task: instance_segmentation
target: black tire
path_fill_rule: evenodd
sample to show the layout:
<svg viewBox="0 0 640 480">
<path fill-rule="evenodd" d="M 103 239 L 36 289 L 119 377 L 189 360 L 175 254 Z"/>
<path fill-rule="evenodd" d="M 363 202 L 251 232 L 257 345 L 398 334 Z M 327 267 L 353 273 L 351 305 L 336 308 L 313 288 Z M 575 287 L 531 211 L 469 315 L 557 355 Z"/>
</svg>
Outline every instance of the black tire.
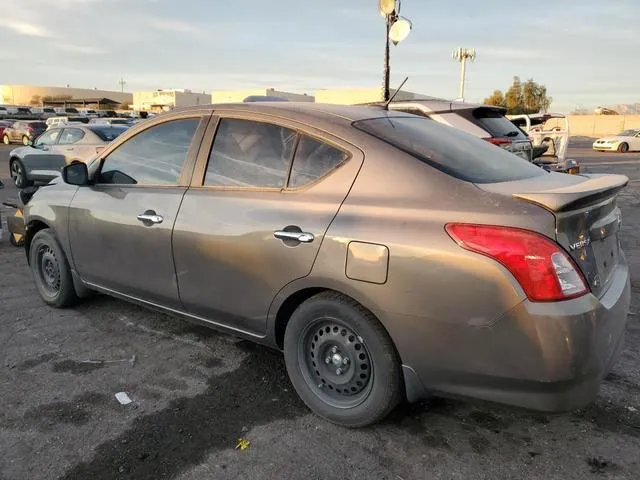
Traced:
<svg viewBox="0 0 640 480">
<path fill-rule="evenodd" d="M 5 145 L 9 145 L 10 144 L 10 140 L 8 136 L 8 135 L 4 134 L 6 135 L 3 135 L 3 142 Z"/>
<path fill-rule="evenodd" d="M 49 229 L 43 229 L 36 233 L 31 242 L 29 252 L 30 266 L 38 292 L 45 303 L 56 308 L 64 308 L 77 303 L 78 299 L 73 283 L 71 271 L 65 255 L 54 236 Z"/>
<path fill-rule="evenodd" d="M 627 153 L 629 150 L 629 146 L 626 142 L 622 142 L 618 147 L 617 151 L 620 153 Z"/>
<path fill-rule="evenodd" d="M 26 172 L 23 163 L 19 159 L 15 158 L 10 161 L 10 173 L 11 177 L 14 182 L 15 186 L 19 189 L 23 189 L 30 186 L 34 183 L 27 178 Z"/>
<path fill-rule="evenodd" d="M 314 413 L 332 422 L 343 426 L 355 428 L 373 424 L 384 418 L 403 398 L 403 386 L 401 366 L 397 352 L 386 331 L 373 314 L 351 299 L 335 292 L 323 292 L 309 299 L 299 306 L 291 317 L 286 329 L 284 341 L 285 362 L 290 379 L 299 396 Z"/>
</svg>

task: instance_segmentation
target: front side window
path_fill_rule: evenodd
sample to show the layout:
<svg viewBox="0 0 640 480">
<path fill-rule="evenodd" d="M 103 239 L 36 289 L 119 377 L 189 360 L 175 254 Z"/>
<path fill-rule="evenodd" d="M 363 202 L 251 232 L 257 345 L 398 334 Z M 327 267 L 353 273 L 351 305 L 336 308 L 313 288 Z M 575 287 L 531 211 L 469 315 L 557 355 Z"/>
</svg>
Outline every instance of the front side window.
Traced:
<svg viewBox="0 0 640 480">
<path fill-rule="evenodd" d="M 59 140 L 59 144 L 64 145 L 74 144 L 82 139 L 85 135 L 83 131 L 79 129 L 65 128 L 62 133 Z"/>
<path fill-rule="evenodd" d="M 204 181 L 204 186 L 224 186 L 266 188 L 284 188 L 296 139 L 296 132 L 290 129 L 272 124 L 246 120 L 225 118 L 220 120 L 209 159 Z"/>
<path fill-rule="evenodd" d="M 34 144 L 36 146 L 54 145 L 59 134 L 61 130 L 57 129 L 52 129 L 43 134 L 39 137 L 37 139 Z"/>
<path fill-rule="evenodd" d="M 103 184 L 178 185 L 182 169 L 199 123 L 200 118 L 188 118 L 165 122 L 147 129 L 128 140 L 113 151 L 104 160 L 96 183 Z"/>
<path fill-rule="evenodd" d="M 293 188 L 298 188 L 311 183 L 328 174 L 343 163 L 347 157 L 346 153 L 326 143 L 305 135 L 302 135 L 299 142 L 294 159 L 290 177 L 288 187 Z"/>
</svg>

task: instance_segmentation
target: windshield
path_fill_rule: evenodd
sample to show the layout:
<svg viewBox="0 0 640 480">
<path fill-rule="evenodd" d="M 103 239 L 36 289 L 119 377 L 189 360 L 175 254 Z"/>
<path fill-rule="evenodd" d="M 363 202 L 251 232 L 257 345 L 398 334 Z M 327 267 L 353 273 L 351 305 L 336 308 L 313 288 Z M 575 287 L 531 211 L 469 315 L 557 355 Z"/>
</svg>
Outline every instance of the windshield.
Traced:
<svg viewBox="0 0 640 480">
<path fill-rule="evenodd" d="M 104 141 L 109 142 L 115 139 L 121 134 L 127 130 L 127 128 L 119 126 L 113 126 L 106 125 L 102 126 L 93 126 L 89 128 Z"/>
<path fill-rule="evenodd" d="M 495 183 L 530 178 L 547 174 L 544 170 L 517 156 L 474 136 L 415 115 L 406 117 L 385 117 L 356 121 L 353 126 L 382 140 L 416 157 L 422 161 L 452 176 L 472 183 Z"/>
<path fill-rule="evenodd" d="M 640 130 L 625 130 L 623 131 L 616 136 L 619 136 L 632 137 L 636 135 L 639 131 Z"/>
<path fill-rule="evenodd" d="M 501 137 L 514 138 L 519 137 L 522 139 L 527 138 L 523 131 L 515 126 L 513 122 L 512 122 L 499 112 L 488 108 L 478 108 L 470 112 L 464 112 L 461 114 L 474 123 L 478 124 L 487 131 L 494 137 Z"/>
</svg>

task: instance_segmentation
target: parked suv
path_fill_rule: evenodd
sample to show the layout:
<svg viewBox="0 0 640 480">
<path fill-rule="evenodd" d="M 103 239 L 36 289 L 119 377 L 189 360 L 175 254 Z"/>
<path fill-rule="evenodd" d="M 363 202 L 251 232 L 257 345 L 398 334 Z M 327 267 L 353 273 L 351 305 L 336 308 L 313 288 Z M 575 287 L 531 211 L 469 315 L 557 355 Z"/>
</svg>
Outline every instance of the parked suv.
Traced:
<svg viewBox="0 0 640 480">
<path fill-rule="evenodd" d="M 506 117 L 506 109 L 501 107 L 450 101 L 442 99 L 427 99 L 425 100 L 416 100 L 392 102 L 389 106 L 390 110 L 406 112 L 430 118 L 440 123 L 448 125 L 476 136 L 532 162 L 532 144 L 529 138 Z"/>
<path fill-rule="evenodd" d="M 5 128 L 2 136 L 4 144 L 16 143 L 20 142 L 26 146 L 41 134 L 47 129 L 47 124 L 42 121 L 17 121 L 10 127 Z"/>
</svg>

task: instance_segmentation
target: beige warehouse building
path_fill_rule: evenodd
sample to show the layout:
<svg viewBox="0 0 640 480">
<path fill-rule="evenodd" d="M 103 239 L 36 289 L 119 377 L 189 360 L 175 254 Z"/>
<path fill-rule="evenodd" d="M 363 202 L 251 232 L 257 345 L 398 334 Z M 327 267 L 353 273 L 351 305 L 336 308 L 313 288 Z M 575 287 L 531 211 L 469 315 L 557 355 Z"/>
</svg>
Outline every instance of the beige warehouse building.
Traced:
<svg viewBox="0 0 640 480">
<path fill-rule="evenodd" d="M 211 104 L 211 95 L 204 93 L 195 93 L 189 90 L 179 89 L 158 89 L 160 90 L 136 92 L 133 93 L 133 110 L 140 111 L 151 111 L 156 112 L 172 110 L 177 107 L 184 107 Z"/>
<path fill-rule="evenodd" d="M 0 85 L 0 104 L 7 105 L 39 105 L 44 97 L 62 98 L 66 99 L 75 100 L 102 98 L 107 98 L 115 101 L 119 103 L 131 103 L 133 97 L 131 93 L 93 89 L 87 89 L 68 87 L 44 86 L 14 85 Z"/>
<path fill-rule="evenodd" d="M 289 101 L 304 102 L 314 102 L 314 96 L 306 94 L 300 94 L 282 91 L 271 88 L 257 88 L 255 89 L 231 90 L 214 90 L 211 94 L 211 103 L 236 103 L 241 102 L 246 98 L 250 96 L 273 96 L 283 98 Z"/>
</svg>

